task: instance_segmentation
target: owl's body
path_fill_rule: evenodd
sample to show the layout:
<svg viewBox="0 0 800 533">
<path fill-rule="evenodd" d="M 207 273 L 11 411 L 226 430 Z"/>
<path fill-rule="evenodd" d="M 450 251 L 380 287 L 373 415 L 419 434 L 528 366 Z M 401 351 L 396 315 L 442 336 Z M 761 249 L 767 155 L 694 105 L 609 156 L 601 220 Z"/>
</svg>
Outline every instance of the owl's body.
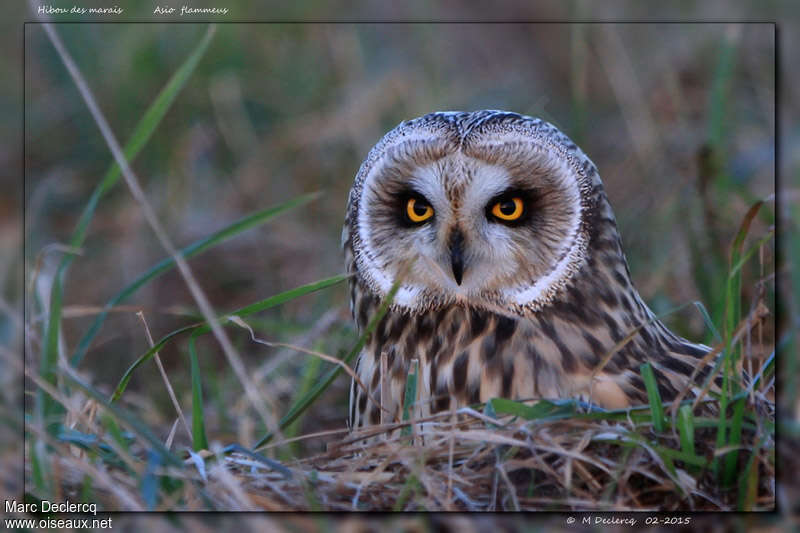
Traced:
<svg viewBox="0 0 800 533">
<path fill-rule="evenodd" d="M 354 382 L 351 391 L 350 427 L 398 421 L 402 415 L 406 381 L 413 360 L 418 362 L 416 413 L 421 415 L 501 397 L 516 399 L 549 398 L 580 398 L 608 408 L 622 408 L 648 401 L 638 367 L 648 360 L 654 368 L 663 400 L 672 400 L 708 349 L 675 336 L 656 319 L 633 287 L 614 218 L 594 164 L 563 133 L 545 121 L 501 111 L 481 111 L 472 113 L 434 113 L 397 126 L 374 147 L 360 169 L 350 195 L 343 236 L 346 266 L 351 276 L 351 308 L 360 331 L 364 329 L 400 275 L 399 287 L 390 309 L 369 338 L 357 361 L 356 371 L 370 395 Z"/>
</svg>

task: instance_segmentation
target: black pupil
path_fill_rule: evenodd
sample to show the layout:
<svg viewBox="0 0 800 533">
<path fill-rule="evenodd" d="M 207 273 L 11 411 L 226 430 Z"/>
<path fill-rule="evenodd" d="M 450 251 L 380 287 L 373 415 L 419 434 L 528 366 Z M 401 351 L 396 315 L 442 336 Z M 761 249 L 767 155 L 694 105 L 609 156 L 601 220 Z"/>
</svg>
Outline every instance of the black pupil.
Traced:
<svg viewBox="0 0 800 533">
<path fill-rule="evenodd" d="M 420 200 L 416 200 L 413 206 L 413 210 L 416 215 L 421 217 L 425 215 L 427 212 L 428 207 L 427 204 Z"/>
<path fill-rule="evenodd" d="M 516 208 L 516 203 L 512 200 L 506 200 L 500 202 L 499 210 L 503 214 L 507 216 L 511 215 L 515 212 Z"/>
</svg>

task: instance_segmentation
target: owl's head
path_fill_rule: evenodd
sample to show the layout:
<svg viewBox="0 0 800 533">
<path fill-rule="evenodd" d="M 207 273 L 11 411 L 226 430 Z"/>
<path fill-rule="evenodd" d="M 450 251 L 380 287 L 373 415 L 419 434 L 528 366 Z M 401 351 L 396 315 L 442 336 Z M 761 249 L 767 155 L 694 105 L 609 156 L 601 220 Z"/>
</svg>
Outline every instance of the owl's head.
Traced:
<svg viewBox="0 0 800 533">
<path fill-rule="evenodd" d="M 593 163 L 562 133 L 548 122 L 499 110 L 469 113 L 457 112 L 434 113 L 398 125 L 373 148 L 359 170 L 350 196 L 343 244 L 351 248 L 357 277 L 378 296 L 387 294 L 404 265 L 410 264 L 393 304 L 413 310 L 423 310 L 442 305 L 461 304 L 514 313 L 540 309 L 580 269 L 589 241 L 587 218 L 602 195 L 602 186 Z"/>
</svg>

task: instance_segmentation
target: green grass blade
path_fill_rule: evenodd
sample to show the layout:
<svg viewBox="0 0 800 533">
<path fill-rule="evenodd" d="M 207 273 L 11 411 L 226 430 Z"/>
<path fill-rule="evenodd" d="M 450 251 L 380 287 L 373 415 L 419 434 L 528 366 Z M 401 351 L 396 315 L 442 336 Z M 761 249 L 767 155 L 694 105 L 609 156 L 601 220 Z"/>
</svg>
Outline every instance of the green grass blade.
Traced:
<svg viewBox="0 0 800 533">
<path fill-rule="evenodd" d="M 79 501 L 85 502 L 89 501 L 93 501 L 99 499 L 95 497 L 92 488 L 92 478 L 88 475 L 84 475 L 80 491 Z"/>
<path fill-rule="evenodd" d="M 742 426 L 745 403 L 745 398 L 741 398 L 734 403 L 730 432 L 728 442 L 728 446 L 737 446 L 741 445 Z M 724 483 L 728 485 L 732 484 L 736 478 L 737 472 L 737 466 L 739 454 L 739 449 L 732 451 L 725 456 L 725 468 Z"/>
<path fill-rule="evenodd" d="M 640 372 L 644 381 L 647 392 L 652 417 L 653 427 L 657 433 L 662 433 L 665 428 L 663 407 L 658 389 L 656 380 L 653 369 L 649 363 L 643 363 L 640 367 Z"/>
<path fill-rule="evenodd" d="M 179 253 L 185 258 L 191 258 L 247 230 L 269 221 L 279 215 L 294 208 L 304 205 L 318 197 L 318 192 L 297 197 L 282 204 L 253 213 L 242 218 L 209 236 L 182 249 Z M 144 285 L 171 269 L 175 266 L 175 260 L 171 257 L 161 261 L 128 285 L 108 302 L 79 342 L 71 361 L 72 366 L 78 366 L 88 350 L 90 344 L 99 331 L 109 312 L 112 308 L 128 298 Z"/>
<path fill-rule="evenodd" d="M 558 403 L 547 400 L 541 400 L 530 406 L 526 405 L 522 403 L 503 398 L 493 398 L 487 403 L 491 404 L 493 411 L 498 415 L 512 415 L 519 416 L 527 420 L 531 420 L 554 417 L 568 417 L 575 414 L 575 406 L 574 402 L 570 402 Z"/>
<path fill-rule="evenodd" d="M 290 290 L 268 298 L 264 300 L 248 305 L 226 314 L 226 316 L 237 315 L 235 316 L 244 317 L 284 303 L 310 293 L 341 283 L 349 277 L 348 275 L 337 275 Z"/>
<path fill-rule="evenodd" d="M 723 392 L 720 398 L 719 417 L 716 426 L 717 431 L 715 445 L 715 450 L 717 450 L 725 447 L 726 442 L 728 422 L 726 416 L 728 401 L 728 397 L 725 391 L 727 383 L 727 375 L 723 377 Z M 719 476 L 719 458 L 715 453 L 712 465 L 712 470 L 715 476 Z"/>
<path fill-rule="evenodd" d="M 303 366 L 301 383 L 295 398 L 296 402 L 310 391 L 319 375 L 323 360 L 317 357 L 310 357 Z M 291 438 L 299 435 L 301 417 L 298 417 L 293 423 L 289 425 L 284 433 L 285 438 Z M 291 442 L 289 446 L 290 453 L 296 454 L 300 454 L 300 448 L 298 442 Z M 316 345 L 313 349 L 321 351 L 323 348 Z"/>
<path fill-rule="evenodd" d="M 753 453 L 749 460 L 739 483 L 739 493 L 738 510 L 746 512 L 752 511 L 755 504 L 758 491 L 758 485 L 759 477 L 758 468 L 754 467 L 754 463 L 755 453 Z"/>
<path fill-rule="evenodd" d="M 59 270 L 53 280 L 50 296 L 50 305 L 46 330 L 43 355 L 40 368 L 42 379 L 54 387 L 58 387 L 56 383 L 59 339 L 63 291 L 61 285 L 62 270 L 59 266 Z M 64 408 L 40 387 L 37 391 L 37 405 L 48 433 L 53 434 L 57 431 L 57 424 L 58 415 L 64 412 Z M 62 259 L 61 265 L 67 265 L 66 257 L 72 258 L 72 253 Z"/>
<path fill-rule="evenodd" d="M 695 425 L 694 416 L 690 405 L 682 405 L 678 410 L 677 423 L 680 443 L 682 452 L 688 455 L 696 456 L 695 445 Z M 691 471 L 696 474 L 698 469 L 690 467 Z"/>
<path fill-rule="evenodd" d="M 339 275 L 298 287 L 244 307 L 227 314 L 243 317 L 281 304 L 306 294 L 326 288 L 344 281 L 349 276 Z M 120 380 L 111 397 L 110 402 L 117 401 L 124 391 L 134 371 L 140 366 L 151 359 L 163 346 L 180 334 L 195 330 L 197 336 L 210 332 L 210 328 L 205 322 L 201 322 L 182 327 L 171 332 L 161 339 L 130 366 Z"/>
<path fill-rule="evenodd" d="M 44 448 L 43 440 L 36 438 L 30 438 L 28 442 L 29 455 L 31 464 L 31 474 L 35 490 L 40 494 L 50 494 L 48 486 L 46 481 L 52 478 L 48 473 L 47 463 L 45 456 L 42 452 Z"/>
<path fill-rule="evenodd" d="M 678 427 L 681 446 L 682 451 L 693 455 L 695 454 L 694 425 L 694 417 L 692 411 L 691 406 L 687 405 L 682 405 L 678 411 Z"/>
<path fill-rule="evenodd" d="M 179 335 L 199 328 L 202 324 L 194 324 L 172 331 L 161 339 L 144 354 L 137 359 L 126 371 L 123 375 L 109 400 L 112 403 L 118 400 L 124 391 L 134 372 L 137 368 L 149 360 L 160 350 L 166 345 L 168 341 Z"/>
<path fill-rule="evenodd" d="M 407 421 L 411 418 L 414 406 L 416 402 L 417 394 L 417 387 L 419 367 L 418 361 L 414 362 L 413 374 L 409 373 L 407 377 L 404 396 L 402 420 Z M 412 429 L 410 425 L 404 427 L 401 431 L 401 435 L 406 436 L 412 434 Z"/>
<path fill-rule="evenodd" d="M 342 372 L 342 367 L 338 365 L 327 373 L 325 377 L 306 395 L 293 405 L 279 422 L 279 428 L 283 429 L 290 424 L 312 404 Z M 369 336 L 377 326 L 387 312 L 396 293 L 400 286 L 399 278 L 394 284 L 376 313 L 372 318 L 354 346 L 341 360 L 349 366 L 351 362 L 363 348 Z M 272 440 L 273 435 L 270 431 L 251 448 L 255 450 Z"/>
<path fill-rule="evenodd" d="M 734 331 L 741 319 L 741 268 L 744 263 L 761 244 L 761 241 L 755 246 L 751 246 L 747 253 L 743 254 L 743 246 L 753 221 L 764 202 L 760 200 L 750 207 L 743 218 L 738 231 L 731 245 L 729 261 L 729 270 L 727 278 L 726 297 L 726 304 L 725 341 L 729 344 Z M 732 346 L 726 346 L 728 352 Z M 767 235 L 765 239 L 771 236 Z"/>
<path fill-rule="evenodd" d="M 203 406 L 203 400 L 201 376 L 196 349 L 196 345 L 197 331 L 191 335 L 189 342 L 189 348 L 191 372 L 192 400 L 192 426 L 193 448 L 196 451 L 208 449 L 209 446 L 205 428 Z"/>
<path fill-rule="evenodd" d="M 743 254 L 739 257 L 737 262 L 733 264 L 729 276 L 738 275 L 742 267 L 754 254 L 760 247 L 774 237 L 774 231 L 771 230 L 763 237 L 755 243 Z"/>
<path fill-rule="evenodd" d="M 127 161 L 132 162 L 151 137 L 204 54 L 215 31 L 213 25 L 187 59 L 174 74 L 145 113 L 135 128 L 123 151 Z M 73 258 L 74 254 L 66 254 L 62 258 L 54 277 L 50 293 L 50 303 L 41 368 L 41 374 L 44 380 L 55 386 L 57 364 L 64 275 Z M 117 164 L 113 162 L 101 181 L 96 187 L 81 215 L 70 240 L 70 246 L 75 249 L 82 248 L 85 239 L 89 223 L 102 196 L 113 187 L 120 177 L 120 170 Z M 56 401 L 40 390 L 39 397 L 42 411 L 46 419 L 61 409 Z"/>
<path fill-rule="evenodd" d="M 134 130 L 129 141 L 124 148 L 124 155 L 129 163 L 135 158 L 151 137 L 204 55 L 216 31 L 215 25 L 210 25 L 204 36 L 189 56 L 173 75 L 144 114 Z M 111 186 L 120 177 L 120 169 L 114 162 L 107 175 L 111 177 Z"/>
<path fill-rule="evenodd" d="M 632 432 L 621 433 L 625 440 L 613 439 L 594 439 L 600 442 L 605 442 L 622 445 L 630 445 L 626 440 L 651 449 L 658 454 L 665 464 L 672 475 L 676 474 L 672 461 L 681 461 L 688 465 L 696 467 L 703 467 L 707 466 L 708 462 L 706 458 L 693 454 L 687 453 L 681 450 L 675 450 L 650 440 L 644 438 L 641 434 Z"/>
<path fill-rule="evenodd" d="M 712 333 L 715 343 L 719 343 L 722 342 L 722 338 L 711 317 L 703 303 L 699 301 L 692 302 L 700 311 L 706 326 Z"/>
<path fill-rule="evenodd" d="M 751 246 L 747 253 L 743 253 L 743 246 L 753 221 L 764 203 L 760 199 L 750 207 L 743 218 L 730 249 L 729 266 L 725 292 L 725 313 L 724 332 L 725 350 L 723 354 L 724 366 L 722 378 L 723 382 L 720 400 L 720 419 L 717 431 L 716 449 L 738 445 L 741 439 L 741 422 L 744 400 L 733 400 L 734 396 L 739 393 L 739 382 L 735 370 L 742 346 L 732 344 L 735 329 L 741 320 L 741 267 L 761 243 Z M 735 478 L 735 469 L 738 452 L 731 452 L 725 457 L 722 478 L 723 484 L 728 485 L 732 484 Z M 728 406 L 734 402 L 734 415 L 729 427 L 725 419 Z M 714 475 L 720 475 L 720 459 L 715 456 L 713 467 Z M 772 237 L 768 235 L 764 239 Z"/>
<path fill-rule="evenodd" d="M 764 443 L 764 435 L 758 441 L 752 452 L 740 477 L 738 484 L 739 488 L 738 503 L 738 510 L 747 512 L 752 511 L 757 499 L 759 476 L 758 467 L 756 462 L 760 451 Z"/>
</svg>

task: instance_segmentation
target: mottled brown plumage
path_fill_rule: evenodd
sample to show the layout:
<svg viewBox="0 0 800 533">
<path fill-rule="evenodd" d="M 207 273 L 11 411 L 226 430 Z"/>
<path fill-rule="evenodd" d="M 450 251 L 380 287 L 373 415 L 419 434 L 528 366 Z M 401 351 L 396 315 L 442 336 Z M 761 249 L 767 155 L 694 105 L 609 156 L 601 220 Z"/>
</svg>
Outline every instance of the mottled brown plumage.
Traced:
<svg viewBox="0 0 800 533">
<path fill-rule="evenodd" d="M 350 195 L 343 236 L 346 267 L 351 277 L 351 306 L 358 328 L 364 330 L 405 263 L 411 264 L 393 304 L 368 341 L 357 361 L 356 372 L 370 390 L 370 397 L 354 383 L 351 390 L 351 427 L 375 424 L 382 419 L 377 401 L 383 402 L 385 421 L 400 420 L 410 362 L 417 359 L 420 371 L 417 411 L 419 415 L 499 397 L 518 399 L 577 397 L 611 409 L 646 403 L 647 397 L 639 372 L 640 364 L 649 360 L 655 371 L 663 400 L 672 400 L 709 349 L 674 335 L 656 319 L 633 287 L 613 214 L 595 166 L 572 141 L 548 122 L 502 111 L 481 111 L 472 113 L 435 113 L 398 125 L 374 147 L 360 169 Z M 519 199 L 521 215 L 513 220 L 503 218 L 514 209 Z M 386 377 L 381 376 L 381 356 L 385 357 Z"/>
</svg>

